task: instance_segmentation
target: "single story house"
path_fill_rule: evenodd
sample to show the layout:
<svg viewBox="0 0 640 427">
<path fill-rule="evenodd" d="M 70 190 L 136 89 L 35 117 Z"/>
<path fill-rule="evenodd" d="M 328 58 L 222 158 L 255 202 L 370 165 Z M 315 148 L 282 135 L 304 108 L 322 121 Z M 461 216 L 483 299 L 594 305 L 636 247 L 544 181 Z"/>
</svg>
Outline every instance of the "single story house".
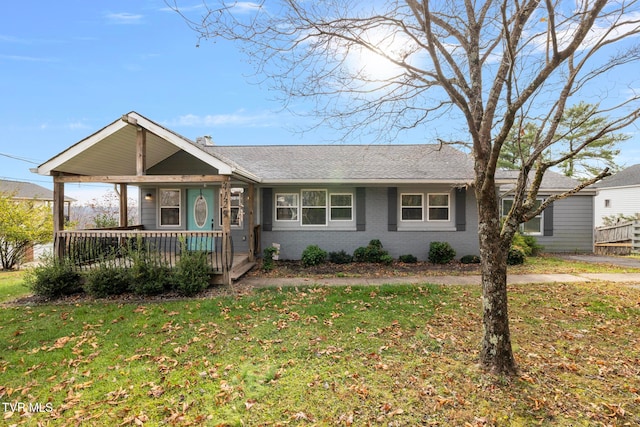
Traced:
<svg viewBox="0 0 640 427">
<path fill-rule="evenodd" d="M 447 241 L 460 256 L 478 253 L 477 209 L 473 187 L 473 161 L 469 155 L 446 145 L 434 144 L 402 145 L 377 145 L 217 146 L 206 137 L 192 141 L 132 111 L 37 167 L 36 173 L 53 177 L 57 201 L 67 182 L 99 182 L 121 184 L 121 224 L 126 224 L 126 185 L 139 187 L 140 230 L 126 230 L 151 236 L 186 236 L 191 240 L 196 232 L 201 240 L 188 246 L 220 254 L 225 284 L 233 279 L 231 268 L 240 253 L 250 261 L 266 247 L 279 244 L 281 259 L 299 259 L 307 245 L 315 244 L 328 251 L 352 251 L 378 238 L 393 257 L 409 253 L 426 260 L 430 241 Z M 535 236 L 550 251 L 592 252 L 593 232 L 593 191 L 584 191 L 567 199 L 558 201 L 524 226 L 525 231 Z M 540 191 L 540 198 L 574 187 L 577 183 L 556 173 L 548 173 Z M 514 182 L 514 173 L 506 171 L 497 179 L 505 207 L 509 202 L 509 184 Z M 58 215 L 55 226 L 58 242 L 70 238 L 73 232 L 65 231 Z"/>
<path fill-rule="evenodd" d="M 604 179 L 593 186 L 596 190 L 594 211 L 595 217 L 595 226 L 598 227 L 605 225 L 604 220 L 605 217 L 614 218 L 620 215 L 628 217 L 640 215 L 640 163 L 626 168 Z"/>
<path fill-rule="evenodd" d="M 9 196 L 16 201 L 32 201 L 40 205 L 53 206 L 53 191 L 39 185 L 29 182 L 2 179 L 0 182 L 0 193 Z M 30 262 L 36 260 L 46 253 L 51 251 L 51 244 L 46 245 L 35 245 L 29 248 L 25 255 L 25 262 Z M 63 209 L 65 218 L 69 219 L 70 205 L 75 199 L 68 197 L 64 197 Z"/>
</svg>

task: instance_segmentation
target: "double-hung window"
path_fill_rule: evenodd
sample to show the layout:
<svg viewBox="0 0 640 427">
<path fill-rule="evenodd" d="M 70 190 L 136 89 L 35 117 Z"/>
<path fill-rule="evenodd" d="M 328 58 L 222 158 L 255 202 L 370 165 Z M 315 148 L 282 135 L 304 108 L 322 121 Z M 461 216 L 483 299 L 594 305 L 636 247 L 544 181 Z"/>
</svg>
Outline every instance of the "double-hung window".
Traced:
<svg viewBox="0 0 640 427">
<path fill-rule="evenodd" d="M 159 196 L 160 226 L 180 226 L 181 212 L 181 193 L 180 189 L 159 189 Z"/>
<path fill-rule="evenodd" d="M 419 193 L 405 193 L 401 195 L 401 217 L 402 221 L 424 221 L 423 202 L 423 194 Z"/>
<path fill-rule="evenodd" d="M 302 190 L 301 195 L 302 225 L 327 225 L 327 190 Z"/>
<path fill-rule="evenodd" d="M 352 221 L 353 217 L 353 195 L 349 193 L 334 193 L 330 195 L 330 221 Z"/>
<path fill-rule="evenodd" d="M 244 207 L 244 188 L 230 188 L 230 201 L 231 221 L 230 223 L 232 227 L 242 227 L 243 223 Z M 223 212 L 223 195 L 221 190 L 219 200 L 220 211 L 219 220 L 220 226 L 222 226 Z"/>
<path fill-rule="evenodd" d="M 543 213 L 541 213 L 525 223 L 520 225 L 520 229 L 523 233 L 527 234 L 536 235 L 543 235 Z M 512 207 L 513 205 L 513 199 L 502 199 L 502 217 L 506 216 Z M 537 199 L 534 208 L 536 209 L 542 204 L 542 199 Z"/>
<path fill-rule="evenodd" d="M 449 221 L 449 214 L 450 210 L 449 205 L 449 193 L 443 193 L 439 194 L 435 193 L 433 194 L 428 194 L 427 203 L 428 221 Z"/>
<path fill-rule="evenodd" d="M 298 204 L 299 197 L 297 193 L 281 193 L 276 195 L 276 221 L 298 221 L 299 217 L 298 215 L 299 203 Z"/>
</svg>

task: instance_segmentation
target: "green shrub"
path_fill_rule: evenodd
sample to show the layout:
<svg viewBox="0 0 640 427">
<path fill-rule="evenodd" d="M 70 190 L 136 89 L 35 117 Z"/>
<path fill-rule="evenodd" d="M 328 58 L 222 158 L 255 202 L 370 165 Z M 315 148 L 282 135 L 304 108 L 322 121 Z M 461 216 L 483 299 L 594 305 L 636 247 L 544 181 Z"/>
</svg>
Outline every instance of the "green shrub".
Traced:
<svg viewBox="0 0 640 427">
<path fill-rule="evenodd" d="M 417 257 L 414 257 L 416 256 L 409 254 L 405 254 L 407 255 L 403 255 L 399 256 L 398 260 L 401 262 L 406 263 L 417 263 Z"/>
<path fill-rule="evenodd" d="M 466 255 L 462 257 L 461 256 L 460 262 L 464 264 L 476 264 L 481 262 L 480 258 L 478 256 L 474 255 Z"/>
<path fill-rule="evenodd" d="M 543 246 L 538 244 L 535 237 L 517 232 L 514 236 L 512 240 L 511 247 L 517 248 L 521 250 L 527 256 L 537 256 L 543 250 Z"/>
<path fill-rule="evenodd" d="M 94 297 L 100 298 L 112 295 L 119 295 L 125 293 L 130 287 L 131 277 L 127 269 L 122 267 L 112 266 L 106 264 L 91 270 L 85 276 L 86 281 L 84 285 L 85 292 Z"/>
<path fill-rule="evenodd" d="M 379 263 L 386 264 L 384 265 L 389 265 L 393 263 L 394 260 L 392 256 L 387 253 L 383 254 L 385 255 L 380 256 L 379 261 Z"/>
<path fill-rule="evenodd" d="M 510 265 L 519 265 L 524 263 L 526 256 L 523 250 L 519 248 L 513 247 L 509 249 L 509 250 L 507 258 L 507 264 Z"/>
<path fill-rule="evenodd" d="M 307 267 L 319 265 L 325 262 L 328 253 L 316 245 L 308 245 L 302 253 L 301 259 L 303 266 Z"/>
<path fill-rule="evenodd" d="M 172 274 L 173 281 L 173 285 L 176 291 L 182 295 L 187 296 L 192 296 L 206 289 L 209 285 L 209 268 L 206 253 L 198 251 L 185 251 L 181 252 L 180 257 Z"/>
<path fill-rule="evenodd" d="M 527 246 L 529 249 L 529 255 L 532 256 L 537 256 L 541 253 L 544 248 L 544 246 L 538 244 L 537 240 L 534 236 L 528 235 L 524 235 L 524 241 Z"/>
<path fill-rule="evenodd" d="M 266 248 L 263 251 L 263 259 L 262 270 L 266 272 L 273 270 L 274 266 L 274 262 L 273 257 L 278 251 L 278 248 L 271 246 Z"/>
<path fill-rule="evenodd" d="M 431 263 L 438 264 L 447 264 L 455 258 L 456 254 L 455 250 L 452 248 L 448 242 L 431 242 L 429 250 L 428 258 Z"/>
<path fill-rule="evenodd" d="M 353 262 L 353 256 L 347 253 L 343 250 L 342 250 L 338 252 L 330 252 L 329 255 L 329 260 L 331 263 L 338 264 L 348 264 Z"/>
<path fill-rule="evenodd" d="M 69 260 L 63 259 L 57 259 L 51 256 L 43 259 L 42 264 L 28 271 L 25 277 L 25 282 L 29 288 L 34 294 L 47 298 L 57 298 L 82 291 L 81 279 L 81 275 L 74 270 L 74 266 Z"/>
<path fill-rule="evenodd" d="M 130 250 L 130 255 L 133 261 L 133 265 L 130 269 L 130 290 L 136 294 L 141 295 L 157 295 L 171 288 L 171 272 L 168 267 L 159 262 L 155 262 L 153 258 L 153 251 L 139 250 Z"/>
<path fill-rule="evenodd" d="M 359 262 L 377 263 L 386 262 L 386 258 L 383 262 L 383 257 L 389 253 L 384 250 L 380 240 L 374 239 L 369 242 L 368 246 L 364 247 L 360 247 L 355 250 L 353 255 L 354 261 Z"/>
</svg>

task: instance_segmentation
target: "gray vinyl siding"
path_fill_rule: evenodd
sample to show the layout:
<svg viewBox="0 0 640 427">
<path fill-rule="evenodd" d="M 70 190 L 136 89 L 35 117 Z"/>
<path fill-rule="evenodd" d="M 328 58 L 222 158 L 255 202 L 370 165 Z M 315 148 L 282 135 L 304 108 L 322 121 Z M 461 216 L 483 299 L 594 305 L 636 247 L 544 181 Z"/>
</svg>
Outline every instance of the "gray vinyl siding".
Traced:
<svg viewBox="0 0 640 427">
<path fill-rule="evenodd" d="M 472 191 L 467 191 L 465 207 L 466 207 L 467 231 L 454 231 L 450 228 L 446 230 L 433 230 L 423 231 L 414 229 L 403 231 L 389 231 L 388 223 L 389 219 L 388 204 L 388 187 L 366 187 L 365 192 L 366 220 L 364 232 L 353 229 L 348 231 L 340 230 L 333 231 L 328 228 L 321 230 L 307 230 L 300 228 L 289 230 L 277 230 L 274 223 L 274 231 L 262 231 L 262 248 L 266 248 L 273 243 L 281 244 L 280 259 L 300 259 L 303 250 L 309 245 L 314 244 L 329 252 L 344 250 L 349 253 L 353 253 L 356 248 L 367 245 L 370 240 L 379 239 L 382 243 L 384 248 L 395 258 L 403 254 L 412 254 L 422 260 L 427 260 L 429 245 L 431 241 L 445 241 L 450 243 L 457 253 L 457 258 L 469 254 L 479 255 L 477 228 L 477 210 L 474 196 Z M 456 200 L 451 200 L 452 209 L 451 217 L 455 218 L 454 206 Z M 455 198 L 455 191 L 452 191 L 452 198 Z M 274 194 L 280 190 L 274 189 Z M 424 188 L 425 194 L 429 190 Z"/>
<path fill-rule="evenodd" d="M 158 189 L 153 187 L 140 187 L 140 223 L 148 230 L 186 230 L 187 201 L 186 199 L 187 187 L 181 187 L 173 185 L 161 186 L 161 188 L 181 188 L 182 192 L 182 202 L 181 223 L 181 227 L 160 227 L 158 220 L 158 211 L 156 203 L 157 201 Z M 242 227 L 232 227 L 231 233 L 235 252 L 247 252 L 249 247 L 249 242 L 248 211 L 246 191 L 245 187 L 245 217 Z M 215 229 L 220 231 L 219 218 L 219 187 L 216 187 L 214 194 L 214 203 Z M 152 200 L 148 201 L 143 197 L 149 192 L 152 196 Z"/>
<path fill-rule="evenodd" d="M 157 211 L 156 206 L 157 194 L 157 190 L 153 188 L 140 187 L 139 195 L 140 217 L 140 223 L 148 230 L 153 230 L 157 229 Z M 152 200 L 150 201 L 145 200 L 145 196 L 147 193 L 151 194 Z"/>
<path fill-rule="evenodd" d="M 147 174 L 152 175 L 181 175 L 187 173 L 193 175 L 214 175 L 218 173 L 217 169 L 183 151 L 178 151 L 178 152 L 164 160 L 151 167 L 147 170 Z"/>
<path fill-rule="evenodd" d="M 577 195 L 554 202 L 553 215 L 553 236 L 536 236 L 538 243 L 544 246 L 544 252 L 593 252 L 593 230 L 594 226 L 593 217 L 593 197 L 589 195 L 585 196 Z"/>
</svg>

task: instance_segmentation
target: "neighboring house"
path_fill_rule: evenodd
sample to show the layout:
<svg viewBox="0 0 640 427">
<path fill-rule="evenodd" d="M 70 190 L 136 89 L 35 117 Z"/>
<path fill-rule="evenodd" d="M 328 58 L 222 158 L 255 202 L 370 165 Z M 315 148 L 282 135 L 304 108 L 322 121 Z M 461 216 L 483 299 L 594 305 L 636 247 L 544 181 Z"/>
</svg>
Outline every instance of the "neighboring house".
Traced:
<svg viewBox="0 0 640 427">
<path fill-rule="evenodd" d="M 594 211 L 595 223 L 596 227 L 604 225 L 603 217 L 614 217 L 621 215 L 630 217 L 640 214 L 640 163 L 629 167 L 608 177 L 593 186 L 596 190 Z"/>
<path fill-rule="evenodd" d="M 53 191 L 33 183 L 20 181 L 8 180 L 0 180 L 0 193 L 11 196 L 15 201 L 34 201 L 39 204 L 48 205 L 53 205 Z M 27 251 L 25 262 L 32 261 L 51 248 L 51 245 L 36 245 Z M 76 199 L 65 197 L 64 203 L 67 219 L 70 205 Z"/>
<path fill-rule="evenodd" d="M 393 257 L 409 253 L 426 260 L 430 241 L 448 241 L 460 256 L 479 253 L 477 208 L 473 187 L 473 162 L 470 156 L 449 146 L 436 144 L 412 145 L 363 145 L 215 146 L 206 137 L 193 142 L 132 111 L 36 168 L 39 174 L 53 176 L 55 191 L 62 192 L 66 182 L 104 182 L 120 184 L 126 195 L 126 185 L 139 186 L 141 223 L 145 230 L 183 231 L 194 230 L 214 230 L 215 238 L 230 235 L 235 253 L 248 253 L 250 259 L 262 249 L 275 243 L 280 244 L 280 259 L 299 259 L 307 245 L 315 244 L 328 251 L 352 251 L 378 238 Z M 591 252 L 593 238 L 592 201 L 594 192 L 585 191 L 568 199 L 557 201 L 540 216 L 525 225 L 524 230 L 537 237 L 547 250 Z M 578 182 L 550 172 L 542 184 L 540 198 L 575 187 Z M 501 172 L 497 182 L 509 205 L 508 185 L 515 180 L 512 172 Z M 59 217 L 56 221 L 57 231 L 63 230 Z"/>
</svg>

